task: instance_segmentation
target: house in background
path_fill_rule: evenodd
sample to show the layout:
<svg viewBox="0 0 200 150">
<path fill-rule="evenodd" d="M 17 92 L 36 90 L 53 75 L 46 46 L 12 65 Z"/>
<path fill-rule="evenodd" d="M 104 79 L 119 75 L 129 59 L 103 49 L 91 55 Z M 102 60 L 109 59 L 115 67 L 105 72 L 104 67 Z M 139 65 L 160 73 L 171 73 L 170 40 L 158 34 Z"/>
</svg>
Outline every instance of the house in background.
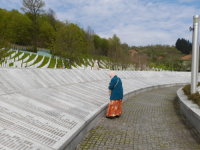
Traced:
<svg viewBox="0 0 200 150">
<path fill-rule="evenodd" d="M 138 52 L 137 50 L 133 49 L 129 51 L 131 52 L 130 53 L 132 57 L 136 55 Z"/>
<path fill-rule="evenodd" d="M 185 67 L 186 72 L 187 71 L 191 71 L 191 66 L 192 54 L 188 54 L 190 55 L 187 55 L 181 58 L 182 62 L 183 60 L 183 64 Z"/>
</svg>

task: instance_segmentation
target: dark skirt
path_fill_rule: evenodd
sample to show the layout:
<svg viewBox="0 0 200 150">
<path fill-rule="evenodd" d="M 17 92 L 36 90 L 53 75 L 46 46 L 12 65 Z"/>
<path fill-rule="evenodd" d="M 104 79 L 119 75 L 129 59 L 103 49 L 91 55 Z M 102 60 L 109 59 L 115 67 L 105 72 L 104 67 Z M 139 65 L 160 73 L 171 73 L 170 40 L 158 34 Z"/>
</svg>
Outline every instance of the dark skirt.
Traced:
<svg viewBox="0 0 200 150">
<path fill-rule="evenodd" d="M 121 102 L 122 104 L 122 99 L 120 100 L 110 100 L 110 101 L 107 112 L 107 117 L 111 117 L 120 116 L 121 113 L 122 115 Z"/>
</svg>

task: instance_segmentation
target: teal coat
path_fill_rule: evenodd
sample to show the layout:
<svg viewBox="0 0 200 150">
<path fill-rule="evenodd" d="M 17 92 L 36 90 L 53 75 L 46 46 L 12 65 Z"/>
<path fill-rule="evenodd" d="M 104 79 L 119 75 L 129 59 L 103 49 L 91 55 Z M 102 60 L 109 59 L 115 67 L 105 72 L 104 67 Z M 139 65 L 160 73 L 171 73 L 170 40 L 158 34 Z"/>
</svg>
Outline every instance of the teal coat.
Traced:
<svg viewBox="0 0 200 150">
<path fill-rule="evenodd" d="M 122 82 L 120 78 L 119 79 L 119 81 L 117 85 L 115 86 L 117 87 L 114 87 L 118 80 L 118 77 L 116 76 L 115 76 L 111 79 L 108 89 L 112 90 L 110 97 L 110 100 L 118 100 L 123 99 L 123 91 Z"/>
</svg>

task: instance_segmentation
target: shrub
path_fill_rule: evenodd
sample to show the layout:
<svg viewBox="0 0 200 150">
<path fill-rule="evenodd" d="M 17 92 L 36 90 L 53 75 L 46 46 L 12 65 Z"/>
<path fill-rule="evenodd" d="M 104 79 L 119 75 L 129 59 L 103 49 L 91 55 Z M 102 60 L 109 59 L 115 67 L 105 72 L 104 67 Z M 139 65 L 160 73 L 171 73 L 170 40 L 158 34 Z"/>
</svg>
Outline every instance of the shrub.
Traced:
<svg viewBox="0 0 200 150">
<path fill-rule="evenodd" d="M 191 100 L 200 107 L 200 96 L 199 92 L 197 92 L 193 94 L 191 94 L 190 90 L 191 92 L 191 85 L 189 84 L 187 85 L 183 88 L 183 90 L 185 94 L 186 95 L 187 95 L 189 100 Z M 200 81 L 198 84 L 199 87 L 200 83 Z"/>
<path fill-rule="evenodd" d="M 190 90 L 191 92 L 191 85 L 189 84 L 187 85 L 182 89 L 186 95 L 190 95 L 191 94 Z"/>
</svg>

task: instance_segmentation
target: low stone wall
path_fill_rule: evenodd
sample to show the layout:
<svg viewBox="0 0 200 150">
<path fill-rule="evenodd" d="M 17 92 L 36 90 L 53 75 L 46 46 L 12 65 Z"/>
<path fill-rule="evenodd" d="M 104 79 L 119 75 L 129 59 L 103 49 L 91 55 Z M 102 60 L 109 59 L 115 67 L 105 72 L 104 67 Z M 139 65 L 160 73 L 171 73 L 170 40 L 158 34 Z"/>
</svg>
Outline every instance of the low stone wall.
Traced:
<svg viewBox="0 0 200 150">
<path fill-rule="evenodd" d="M 184 93 L 181 87 L 177 92 L 177 95 L 179 99 L 180 104 L 180 108 L 182 112 L 183 112 L 186 117 L 199 133 L 200 133 L 200 109 L 198 105 L 194 103 L 190 100 L 188 100 L 188 98 Z"/>
<path fill-rule="evenodd" d="M 26 150 L 31 149 L 44 150 L 49 150 L 74 149 L 79 142 L 94 125 L 105 115 L 109 100 L 107 87 L 110 81 L 109 75 L 109 71 L 99 70 L 78 70 L 56 69 L 32 69 L 0 68 L 0 139 L 0 149 L 11 149 L 15 150 L 18 148 Z M 190 83 L 190 72 L 152 72 L 120 71 L 116 71 L 117 75 L 122 79 L 124 91 L 124 101 L 135 95 L 145 91 L 163 87 Z"/>
</svg>

